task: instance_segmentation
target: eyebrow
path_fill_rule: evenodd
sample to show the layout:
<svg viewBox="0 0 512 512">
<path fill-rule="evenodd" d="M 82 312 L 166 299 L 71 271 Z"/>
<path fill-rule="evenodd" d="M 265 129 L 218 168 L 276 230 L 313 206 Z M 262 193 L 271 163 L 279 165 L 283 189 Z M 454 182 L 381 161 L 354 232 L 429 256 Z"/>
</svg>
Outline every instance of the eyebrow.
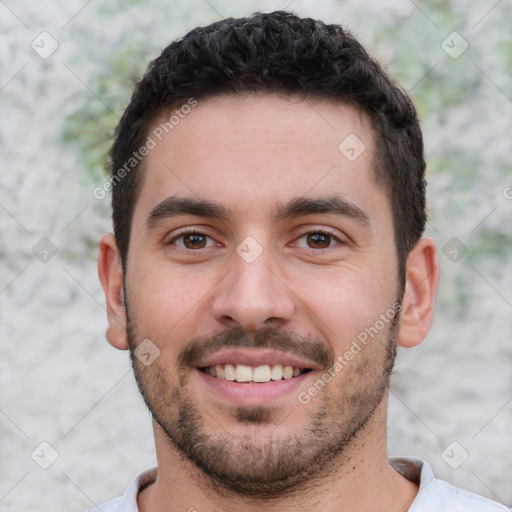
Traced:
<svg viewBox="0 0 512 512">
<path fill-rule="evenodd" d="M 148 217 L 146 224 L 149 229 L 154 228 L 160 222 L 167 219 L 182 215 L 191 215 L 208 218 L 214 218 L 224 220 L 228 219 L 228 210 L 218 203 L 196 198 L 178 197 L 172 196 L 164 200 L 152 209 Z"/>
<path fill-rule="evenodd" d="M 318 198 L 298 197 L 294 198 L 285 204 L 280 204 L 274 208 L 271 218 L 274 223 L 290 218 L 319 214 L 333 214 L 346 217 L 356 221 L 366 227 L 372 226 L 369 216 L 364 210 L 351 201 L 340 195 L 332 195 Z M 171 196 L 162 201 L 151 210 L 146 223 L 147 229 L 152 229 L 161 221 L 182 215 L 192 215 L 200 217 L 217 219 L 226 221 L 229 216 L 230 210 L 215 202 L 197 198 Z"/>
<path fill-rule="evenodd" d="M 275 208 L 272 217 L 275 222 L 283 219 L 318 214 L 333 214 L 349 218 L 358 222 L 366 227 L 371 227 L 372 223 L 367 213 L 361 208 L 351 201 L 340 195 L 328 195 L 330 196 L 317 198 L 299 197 L 295 198 L 284 205 L 280 205 Z"/>
</svg>

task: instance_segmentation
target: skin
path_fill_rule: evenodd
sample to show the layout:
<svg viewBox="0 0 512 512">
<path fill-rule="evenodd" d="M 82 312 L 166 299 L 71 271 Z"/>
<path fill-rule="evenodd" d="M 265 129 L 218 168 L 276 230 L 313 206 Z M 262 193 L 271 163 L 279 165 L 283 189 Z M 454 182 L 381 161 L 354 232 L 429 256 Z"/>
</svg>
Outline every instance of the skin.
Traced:
<svg viewBox="0 0 512 512">
<path fill-rule="evenodd" d="M 241 97 L 225 96 L 203 101 L 147 155 L 143 185 L 134 212 L 125 276 L 113 235 L 105 234 L 100 243 L 99 274 L 106 295 L 109 323 L 107 338 L 113 346 L 125 350 L 147 338 L 161 351 L 157 359 L 147 367 L 134 360 L 139 383 L 169 430 L 177 428 L 180 404 L 198 411 L 197 425 L 212 443 L 231 442 L 226 462 L 242 471 L 256 470 L 270 445 L 286 447 L 301 441 L 316 420 L 331 433 L 330 439 L 307 439 L 312 449 L 359 424 L 358 432 L 332 457 L 321 459 L 300 486 L 289 485 L 288 491 L 265 497 L 235 492 L 215 482 L 179 451 L 158 422 L 153 423 L 159 468 L 156 482 L 139 495 L 139 506 L 142 511 L 159 512 L 194 508 L 208 511 L 261 510 L 262 499 L 266 510 L 296 510 L 298 505 L 309 511 L 406 511 L 418 489 L 388 465 L 386 444 L 387 376 L 384 371 L 390 345 L 410 347 L 422 342 L 431 324 L 438 271 L 434 241 L 423 237 L 409 254 L 400 321 L 394 334 L 388 325 L 306 405 L 299 404 L 297 397 L 321 377 L 325 369 L 311 360 L 312 371 L 304 376 L 294 390 L 271 400 L 246 395 L 237 403 L 213 389 L 194 366 L 180 365 L 179 358 L 194 340 L 209 342 L 215 335 L 238 330 L 249 334 L 274 329 L 303 341 L 312 340 L 334 358 L 343 355 L 362 331 L 371 326 L 397 301 L 399 293 L 392 213 L 387 195 L 377 183 L 371 170 L 374 144 L 369 119 L 352 107 L 319 100 L 289 100 L 270 95 Z M 274 218 L 278 207 L 302 197 L 321 199 L 335 195 L 364 212 L 366 221 L 332 212 Z M 150 220 L 152 210 L 171 196 L 213 201 L 227 210 L 223 219 L 186 214 Z M 356 134 L 367 148 L 353 163 L 340 153 L 337 146 L 350 134 Z M 209 236 L 205 247 L 186 248 L 182 237 L 184 227 Z M 248 249 L 257 258 L 248 264 L 236 247 Z M 327 230 L 333 237 L 308 239 L 308 234 Z M 299 462 L 302 455 L 293 451 L 286 456 Z M 249 236 L 258 243 L 239 246 Z M 123 306 L 123 281 L 126 297 Z"/>
</svg>

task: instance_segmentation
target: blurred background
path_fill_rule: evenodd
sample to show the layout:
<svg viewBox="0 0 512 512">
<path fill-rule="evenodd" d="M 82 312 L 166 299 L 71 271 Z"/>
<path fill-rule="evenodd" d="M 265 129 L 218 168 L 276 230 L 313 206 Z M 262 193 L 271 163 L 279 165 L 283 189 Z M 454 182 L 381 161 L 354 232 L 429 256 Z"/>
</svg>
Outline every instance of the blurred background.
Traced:
<svg viewBox="0 0 512 512">
<path fill-rule="evenodd" d="M 348 26 L 416 102 L 424 132 L 428 167 L 430 234 L 438 244 L 442 274 L 433 329 L 421 347 L 400 351 L 390 397 L 389 454 L 426 458 L 439 478 L 512 506 L 512 218 L 512 5 L 510 1 L 412 0 L 369 1 L 341 0 L 266 1 L 204 0 L 129 0 L 47 2 L 0 0 L 0 149 L 3 164 L 0 179 L 0 510 L 84 511 L 121 494 L 136 472 L 155 464 L 151 424 L 132 377 L 127 353 L 117 351 L 105 342 L 106 311 L 96 272 L 97 243 L 102 232 L 111 230 L 109 197 L 96 200 L 92 190 L 105 181 L 105 158 L 114 125 L 125 107 L 134 81 L 167 44 L 190 29 L 226 17 L 282 9 Z"/>
</svg>

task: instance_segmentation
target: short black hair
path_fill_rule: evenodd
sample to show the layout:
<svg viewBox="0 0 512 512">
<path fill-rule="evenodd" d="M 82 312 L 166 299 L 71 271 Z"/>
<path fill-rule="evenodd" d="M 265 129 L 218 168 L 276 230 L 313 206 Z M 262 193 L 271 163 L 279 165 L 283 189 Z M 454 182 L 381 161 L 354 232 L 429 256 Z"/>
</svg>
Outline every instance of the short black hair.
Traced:
<svg viewBox="0 0 512 512">
<path fill-rule="evenodd" d="M 114 231 L 122 262 L 126 268 L 133 212 L 143 178 L 144 158 L 133 159 L 133 155 L 147 143 L 149 132 L 156 119 L 163 113 L 190 102 L 222 95 L 265 93 L 310 99 L 326 99 L 351 105 L 365 113 L 370 119 L 376 145 L 373 165 L 376 181 L 383 186 L 389 198 L 393 214 L 400 283 L 404 286 L 406 261 L 409 253 L 423 233 L 426 221 L 425 204 L 425 166 L 422 135 L 416 111 L 409 97 L 389 77 L 352 34 L 341 26 L 298 16 L 283 10 L 270 13 L 256 13 L 248 17 L 227 19 L 194 29 L 165 48 L 159 57 L 152 61 L 136 86 L 130 101 L 116 129 L 111 154 L 112 200 Z"/>
</svg>

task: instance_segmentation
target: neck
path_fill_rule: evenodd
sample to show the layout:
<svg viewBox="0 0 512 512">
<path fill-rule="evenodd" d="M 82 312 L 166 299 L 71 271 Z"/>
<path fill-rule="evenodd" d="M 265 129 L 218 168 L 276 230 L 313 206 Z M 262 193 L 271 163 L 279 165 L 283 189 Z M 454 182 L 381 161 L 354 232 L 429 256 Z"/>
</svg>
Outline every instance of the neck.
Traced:
<svg viewBox="0 0 512 512">
<path fill-rule="evenodd" d="M 388 463 L 385 434 L 387 401 L 383 400 L 363 431 L 346 450 L 342 461 L 332 460 L 332 469 L 320 478 L 312 478 L 311 485 L 302 487 L 281 497 L 263 501 L 237 495 L 219 489 L 219 484 L 212 482 L 194 465 L 178 453 L 158 424 L 154 425 L 158 467 L 158 474 L 155 483 L 139 494 L 139 508 L 141 512 L 173 512 L 179 510 L 194 512 L 234 512 L 242 509 L 247 512 L 260 511 L 263 505 L 268 512 L 297 510 L 297 505 L 310 512 L 333 510 L 341 512 L 364 512 L 377 509 L 381 512 L 406 512 L 417 494 L 417 486 L 407 480 L 393 469 Z"/>
</svg>

